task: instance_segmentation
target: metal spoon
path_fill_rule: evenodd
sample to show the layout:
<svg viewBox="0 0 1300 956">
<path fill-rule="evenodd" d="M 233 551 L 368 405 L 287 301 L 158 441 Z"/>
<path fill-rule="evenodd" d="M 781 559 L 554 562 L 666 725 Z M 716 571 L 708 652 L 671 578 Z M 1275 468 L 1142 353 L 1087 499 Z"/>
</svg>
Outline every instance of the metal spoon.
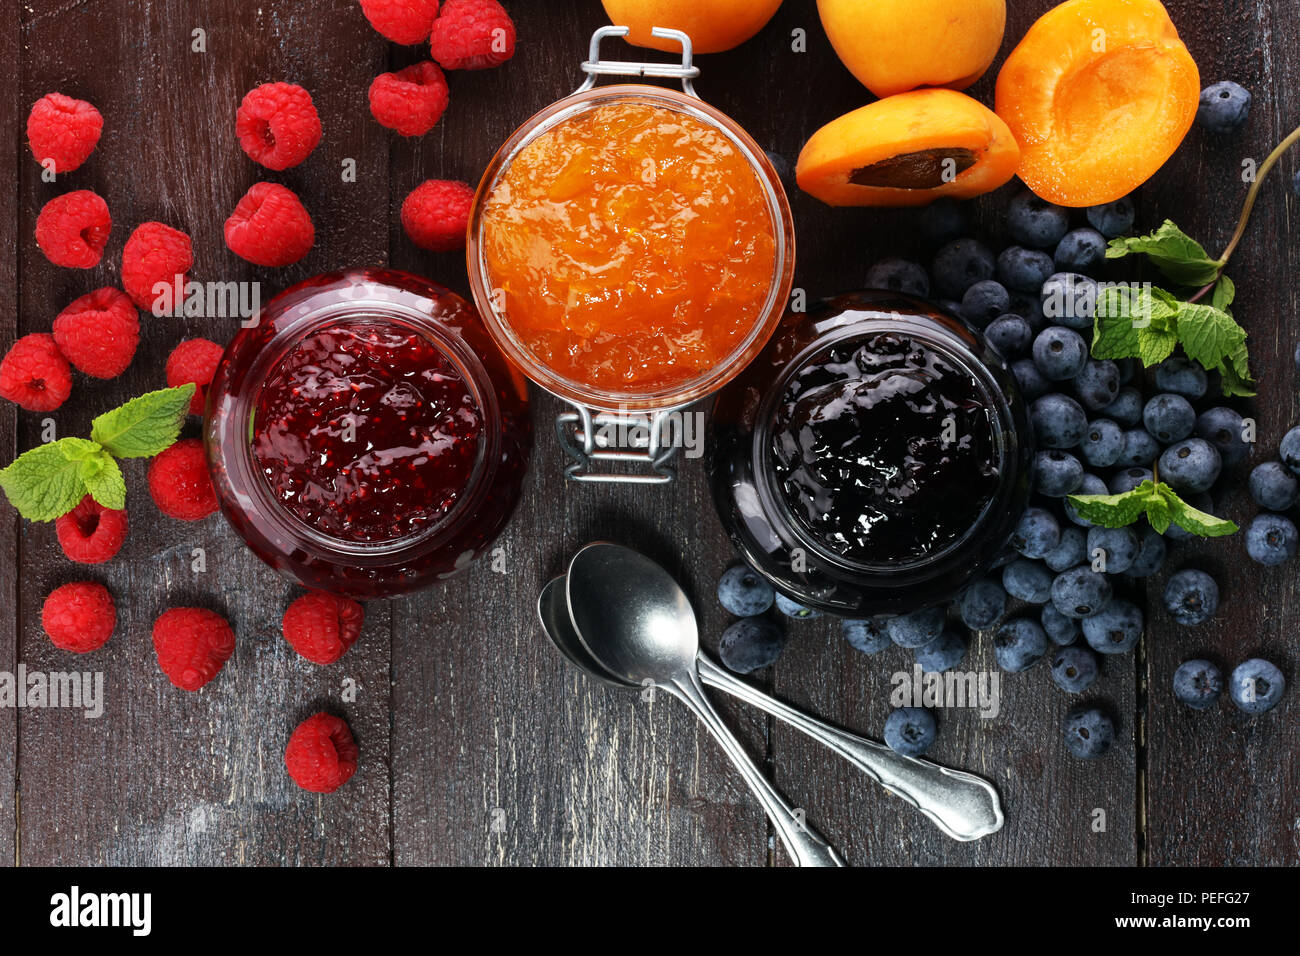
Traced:
<svg viewBox="0 0 1300 956">
<path fill-rule="evenodd" d="M 856 735 L 808 715 L 750 685 L 716 664 L 706 653 L 698 653 L 699 674 L 704 683 L 724 691 L 780 719 L 830 748 L 890 791 L 916 807 L 949 837 L 961 841 L 975 840 L 999 830 L 1005 821 L 997 792 L 989 781 L 969 773 L 950 769 L 928 761 L 901 756 L 884 745 Z M 609 682 L 619 680 L 588 651 L 580 636 L 567 626 L 571 616 L 562 605 L 564 594 L 558 580 L 549 583 L 538 602 L 543 625 L 555 645 L 577 666 Z M 678 594 L 672 599 L 689 605 L 679 586 L 663 569 L 634 552 L 629 552 L 657 571 L 658 584 L 667 594 L 669 585 Z M 590 671 L 594 665 L 604 673 Z"/>
<path fill-rule="evenodd" d="M 704 693 L 696 663 L 699 649 L 695 617 L 688 601 L 665 571 L 636 552 L 613 545 L 595 544 L 581 549 L 570 564 L 566 588 L 570 619 L 580 643 L 601 666 L 623 682 L 638 686 L 648 681 L 681 699 L 709 729 L 762 804 L 779 838 L 799 866 L 845 866 L 839 854 L 805 822 L 760 772 Z M 664 588 L 662 578 L 672 585 L 676 593 Z"/>
</svg>

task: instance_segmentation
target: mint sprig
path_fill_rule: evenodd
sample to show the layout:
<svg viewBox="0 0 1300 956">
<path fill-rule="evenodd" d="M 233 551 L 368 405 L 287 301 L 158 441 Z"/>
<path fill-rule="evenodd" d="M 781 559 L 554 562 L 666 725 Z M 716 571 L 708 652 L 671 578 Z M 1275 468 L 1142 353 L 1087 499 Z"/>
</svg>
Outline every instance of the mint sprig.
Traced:
<svg viewBox="0 0 1300 956">
<path fill-rule="evenodd" d="M 1071 495 L 1068 499 L 1079 516 L 1094 524 L 1109 528 L 1126 527 L 1145 515 L 1153 529 L 1162 535 L 1172 523 L 1193 534 L 1202 537 L 1219 537 L 1235 533 L 1239 527 L 1233 522 L 1201 511 L 1186 503 L 1168 484 L 1147 479 L 1129 492 L 1111 495 Z"/>
<path fill-rule="evenodd" d="M 196 386 L 189 384 L 145 394 L 93 420 L 91 439 L 67 437 L 32 448 L 0 472 L 0 489 L 24 518 L 34 521 L 51 521 L 73 510 L 88 493 L 103 507 L 117 510 L 126 506 L 126 484 L 116 458 L 155 456 L 176 442 Z"/>
<path fill-rule="evenodd" d="M 1133 254 L 1144 254 L 1174 284 L 1198 288 L 1217 281 L 1225 262 L 1211 259 L 1205 249 L 1170 220 L 1166 220 L 1155 232 L 1145 236 L 1116 238 L 1110 241 L 1107 252 L 1107 259 L 1117 259 Z"/>
</svg>

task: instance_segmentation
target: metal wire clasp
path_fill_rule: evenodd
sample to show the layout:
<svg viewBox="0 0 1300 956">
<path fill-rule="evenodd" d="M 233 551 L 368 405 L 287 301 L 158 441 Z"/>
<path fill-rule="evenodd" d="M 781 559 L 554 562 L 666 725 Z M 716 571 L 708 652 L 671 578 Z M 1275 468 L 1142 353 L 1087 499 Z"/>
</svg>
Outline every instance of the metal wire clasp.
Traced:
<svg viewBox="0 0 1300 956">
<path fill-rule="evenodd" d="M 683 31 L 657 27 L 652 29 L 652 35 L 658 38 L 676 40 L 682 45 L 681 64 L 602 60 L 600 54 L 600 42 L 607 37 L 626 37 L 631 30 L 625 26 L 605 26 L 596 30 L 591 39 L 588 60 L 582 63 L 581 68 L 588 77 L 576 92 L 584 92 L 594 87 L 598 77 L 603 75 L 638 76 L 680 79 L 685 93 L 698 99 L 692 80 L 700 75 L 700 69 L 692 64 L 692 44 L 689 36 Z"/>
<path fill-rule="evenodd" d="M 555 420 L 560 447 L 575 461 L 566 467 L 566 476 L 573 481 L 613 483 L 662 484 L 673 482 L 676 476 L 676 467 L 673 463 L 678 447 L 671 434 L 671 411 L 658 411 L 644 414 L 597 412 L 575 405 L 572 410 L 561 413 Z M 596 462 L 606 462 L 642 470 L 599 471 L 594 467 Z"/>
</svg>

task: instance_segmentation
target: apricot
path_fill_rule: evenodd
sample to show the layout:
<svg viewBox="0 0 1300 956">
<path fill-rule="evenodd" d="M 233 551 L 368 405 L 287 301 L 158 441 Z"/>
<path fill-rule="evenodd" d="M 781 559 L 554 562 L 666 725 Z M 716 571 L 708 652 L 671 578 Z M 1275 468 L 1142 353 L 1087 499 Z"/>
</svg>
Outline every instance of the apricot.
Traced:
<svg viewBox="0 0 1300 956">
<path fill-rule="evenodd" d="M 996 84 L 996 112 L 1004 119 L 1022 147 L 1019 175 L 1038 196 L 1062 206 L 1082 207 L 1105 204 L 1125 196 L 1156 173 L 1175 152 L 1194 121 L 1199 103 L 1200 79 L 1196 65 L 1160 0 L 1069 0 L 1040 17 L 1005 62 Z"/>
<path fill-rule="evenodd" d="M 672 52 L 680 52 L 679 44 L 652 36 L 651 28 L 658 27 L 682 30 L 690 36 L 694 53 L 720 52 L 732 49 L 754 36 L 765 26 L 779 8 L 781 0 L 601 0 L 612 24 L 631 28 L 626 41 L 636 46 Z"/>
<path fill-rule="evenodd" d="M 856 78 L 880 98 L 924 86 L 934 86 L 962 90 L 976 82 L 988 70 L 1000 47 L 1006 23 L 1006 0 L 818 0 L 818 8 L 824 29 L 840 59 Z"/>
<path fill-rule="evenodd" d="M 945 89 L 925 89 L 894 95 L 850 112 L 819 129 L 804 146 L 795 170 L 800 188 L 831 206 L 922 206 L 942 197 L 965 199 L 996 189 L 1014 176 L 1020 156 L 1018 145 L 1004 122 L 990 110 L 965 94 Z"/>
</svg>

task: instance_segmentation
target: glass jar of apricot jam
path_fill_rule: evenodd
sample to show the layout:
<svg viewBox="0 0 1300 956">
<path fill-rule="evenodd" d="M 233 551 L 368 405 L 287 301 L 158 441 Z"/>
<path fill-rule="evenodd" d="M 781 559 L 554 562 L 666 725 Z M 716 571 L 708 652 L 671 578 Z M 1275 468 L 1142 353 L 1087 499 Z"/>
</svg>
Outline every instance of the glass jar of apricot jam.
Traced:
<svg viewBox="0 0 1300 956">
<path fill-rule="evenodd" d="M 304 586 L 364 599 L 407 592 L 461 571 L 488 548 L 505 526 L 519 498 L 530 451 L 531 429 L 526 383 L 497 350 L 471 305 L 451 291 L 410 274 L 374 269 L 326 274 L 298 284 L 273 299 L 229 344 L 209 391 L 205 431 L 210 468 L 223 513 L 258 556 Z"/>
<path fill-rule="evenodd" d="M 806 314 L 789 314 L 766 351 L 716 398 L 709 443 L 712 491 L 721 520 L 741 554 L 786 597 L 818 610 L 851 617 L 905 612 L 950 600 L 976 576 L 996 566 L 1008 553 L 1007 544 L 1029 500 L 1033 448 L 1024 402 L 1004 360 L 969 326 L 921 301 L 894 293 L 858 291 L 821 302 Z"/>
<path fill-rule="evenodd" d="M 683 65 L 610 63 L 599 58 L 599 40 L 626 28 L 605 28 L 594 36 L 587 85 L 532 117 L 506 141 L 481 178 L 469 227 L 468 265 L 474 298 L 500 348 L 529 378 L 581 411 L 560 421 L 561 442 L 572 445 L 565 423 L 590 431 L 592 415 L 650 419 L 716 392 L 760 352 L 775 328 L 790 292 L 794 260 L 794 235 L 788 200 L 768 157 L 734 121 L 694 95 L 688 38 L 672 33 L 684 46 Z M 683 91 L 633 83 L 594 88 L 596 75 L 631 73 L 681 77 Z"/>
</svg>

